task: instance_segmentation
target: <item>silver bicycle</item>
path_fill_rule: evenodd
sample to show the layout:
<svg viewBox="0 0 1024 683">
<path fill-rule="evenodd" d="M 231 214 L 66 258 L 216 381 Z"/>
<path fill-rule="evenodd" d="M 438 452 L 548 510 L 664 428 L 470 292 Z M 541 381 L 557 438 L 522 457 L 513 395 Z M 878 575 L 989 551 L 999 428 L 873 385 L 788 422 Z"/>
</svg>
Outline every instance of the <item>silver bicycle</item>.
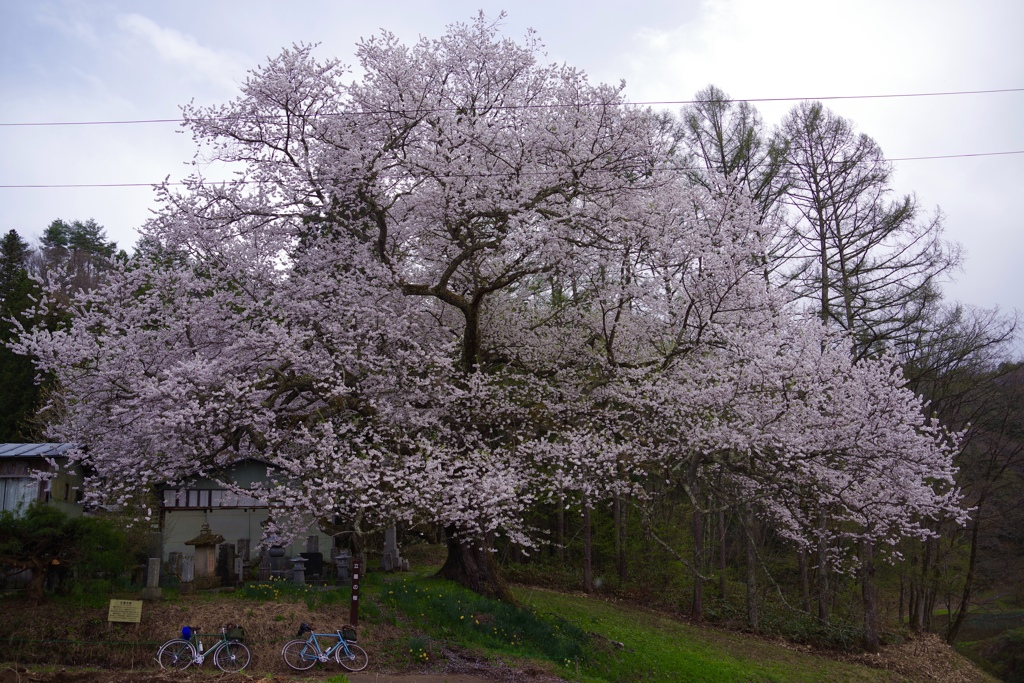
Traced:
<svg viewBox="0 0 1024 683">
<path fill-rule="evenodd" d="M 245 644 L 241 642 L 242 631 L 239 627 L 230 626 L 221 629 L 221 634 L 201 634 L 187 626 L 182 629 L 182 638 L 172 639 L 162 644 L 157 653 L 157 661 L 164 670 L 183 670 L 194 664 L 201 666 L 206 659 L 212 657 L 216 666 L 223 671 L 229 673 L 241 671 L 250 663 L 251 653 Z M 204 650 L 203 638 L 216 641 L 212 646 Z"/>
</svg>

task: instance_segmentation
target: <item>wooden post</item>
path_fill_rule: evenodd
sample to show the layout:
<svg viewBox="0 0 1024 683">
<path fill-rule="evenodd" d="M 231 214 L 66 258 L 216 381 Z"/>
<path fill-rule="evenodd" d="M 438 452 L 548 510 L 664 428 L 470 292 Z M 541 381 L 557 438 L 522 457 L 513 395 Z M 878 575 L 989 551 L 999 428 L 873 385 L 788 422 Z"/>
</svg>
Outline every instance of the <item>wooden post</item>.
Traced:
<svg viewBox="0 0 1024 683">
<path fill-rule="evenodd" d="M 355 556 L 352 561 L 352 576 L 351 595 L 350 616 L 349 621 L 353 627 L 358 627 L 359 587 L 361 576 L 361 557 Z"/>
</svg>

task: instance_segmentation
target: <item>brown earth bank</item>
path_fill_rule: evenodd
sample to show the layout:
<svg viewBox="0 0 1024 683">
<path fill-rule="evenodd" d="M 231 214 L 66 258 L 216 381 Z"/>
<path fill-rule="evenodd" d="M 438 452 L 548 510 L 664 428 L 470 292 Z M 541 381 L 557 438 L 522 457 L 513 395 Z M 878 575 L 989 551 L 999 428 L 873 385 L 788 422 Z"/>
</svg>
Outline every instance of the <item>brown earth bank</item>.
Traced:
<svg viewBox="0 0 1024 683">
<path fill-rule="evenodd" d="M 210 674 L 182 672 L 75 670 L 31 671 L 21 666 L 9 665 L 0 669 L 0 683 L 208 683 L 214 678 L 220 683 L 289 683 L 299 679 L 293 677 L 263 677 L 240 674 L 225 674 L 211 677 Z M 495 683 L 499 682 L 522 683 L 554 683 L 563 680 L 549 677 L 535 678 L 527 673 L 507 672 L 488 676 L 464 674 L 386 674 L 376 673 L 346 674 L 350 683 Z M 317 676 L 305 676 L 301 680 L 305 681 L 329 678 L 328 672 L 322 672 Z"/>
<path fill-rule="evenodd" d="M 977 667 L 954 650 L 938 634 L 922 633 L 906 639 L 899 644 L 884 647 L 877 653 L 832 653 L 825 655 L 839 660 L 862 665 L 891 672 L 896 675 L 895 679 L 919 683 L 991 683 L 997 680 Z M 781 647 L 814 653 L 823 654 L 820 650 L 780 640 L 777 644 Z"/>
<path fill-rule="evenodd" d="M 73 607 L 55 600 L 36 605 L 24 599 L 4 598 L 0 623 L 0 683 L 161 683 L 173 681 L 253 681 L 325 679 L 343 672 L 352 683 L 477 683 L 557 683 L 564 680 L 529 662 L 504 662 L 450 647 L 432 651 L 429 659 L 410 670 L 408 658 L 396 655 L 407 647 L 407 633 L 385 622 L 360 624 L 358 642 L 370 658 L 366 673 L 348 673 L 332 661 L 300 674 L 286 667 L 280 655 L 283 644 L 296 637 L 298 625 L 305 622 L 320 631 L 332 631 L 349 622 L 348 605 L 319 605 L 312 609 L 302 602 L 255 601 L 221 594 L 197 595 L 176 600 L 145 602 L 140 624 L 108 624 L 108 607 Z M 222 674 L 209 659 L 198 669 L 175 672 L 160 671 L 155 656 L 160 644 L 179 635 L 182 626 L 188 625 L 203 633 L 216 633 L 224 623 L 239 624 L 245 629 L 245 642 L 253 657 L 248 669 L 238 674 Z"/>
</svg>

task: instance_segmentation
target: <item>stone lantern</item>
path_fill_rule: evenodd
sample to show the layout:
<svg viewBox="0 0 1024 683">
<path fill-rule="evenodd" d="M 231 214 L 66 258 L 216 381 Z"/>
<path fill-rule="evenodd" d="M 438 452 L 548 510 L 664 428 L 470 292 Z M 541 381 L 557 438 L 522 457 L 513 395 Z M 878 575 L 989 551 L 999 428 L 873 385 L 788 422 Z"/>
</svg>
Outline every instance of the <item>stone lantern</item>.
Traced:
<svg viewBox="0 0 1024 683">
<path fill-rule="evenodd" d="M 191 540 L 185 541 L 185 545 L 190 545 L 195 547 L 195 573 L 196 583 L 208 583 L 212 579 L 203 577 L 216 577 L 216 547 L 225 540 L 221 534 L 213 534 L 208 523 L 204 522 L 200 530 L 200 534 Z"/>
</svg>

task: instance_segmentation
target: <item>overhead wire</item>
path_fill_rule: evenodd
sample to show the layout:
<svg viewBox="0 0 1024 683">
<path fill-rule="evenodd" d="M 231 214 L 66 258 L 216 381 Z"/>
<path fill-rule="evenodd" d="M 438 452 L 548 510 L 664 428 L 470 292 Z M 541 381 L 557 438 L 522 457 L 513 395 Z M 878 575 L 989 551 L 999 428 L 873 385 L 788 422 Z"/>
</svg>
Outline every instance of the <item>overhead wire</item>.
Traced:
<svg viewBox="0 0 1024 683">
<path fill-rule="evenodd" d="M 841 95 L 814 97 L 730 98 L 722 101 L 751 103 L 768 102 L 880 99 L 974 95 L 1024 92 L 1024 88 L 1003 88 L 997 89 L 861 95 Z M 0 127 L 40 127 L 118 125 L 169 123 L 182 124 L 189 120 L 182 118 L 75 121 L 15 122 L 0 123 Z M 171 186 L 183 186 L 186 182 L 171 182 L 155 183 L 131 182 L 127 183 L 69 183 L 47 184 L 0 184 L 0 189 L 110 188 L 156 187 L 162 185 Z M 1024 150 L 1004 151 L 886 158 L 890 162 L 1000 156 L 1024 154 Z M 318 116 L 367 115 L 385 113 L 430 113 L 454 111 L 453 107 L 443 108 L 419 108 L 402 110 L 371 112 L 346 112 L 335 114 L 322 114 Z M 612 103 L 618 106 L 688 105 L 709 100 L 661 100 Z M 191 121 L 262 120 L 281 118 L 276 116 L 232 116 L 198 117 Z M 504 110 L 566 107 L 579 105 L 554 104 L 535 105 L 509 105 L 492 108 Z M 698 168 L 686 168 L 664 169 L 684 172 L 702 170 Z M 224 184 L 250 184 L 251 181 L 229 181 L 219 181 Z M 498 174 L 477 174 L 482 178 Z M 474 174 L 461 174 L 469 177 Z"/>
<path fill-rule="evenodd" d="M 776 102 L 911 98 L 976 95 L 1024 92 L 1024 88 L 1002 88 L 998 89 L 855 95 L 839 95 L 812 97 L 793 97 L 729 98 L 720 101 L 755 103 Z M 225 116 L 198 117 L 194 119 L 168 118 L 78 121 L 52 121 L 0 122 L 0 127 L 43 127 L 159 124 L 167 123 L 182 124 L 189 120 L 207 122 L 229 120 L 273 120 L 284 116 L 250 116 L 229 115 Z M 610 104 L 616 106 L 679 106 L 719 100 L 652 100 L 648 101 L 628 101 L 608 103 L 601 103 L 506 105 L 490 107 L 494 110 L 515 110 L 553 108 Z M 458 111 L 458 106 L 445 107 L 430 107 L 388 110 L 372 110 L 360 112 L 342 112 L 314 115 L 326 117 L 371 115 L 380 114 L 412 113 L 419 114 Z"/>
<path fill-rule="evenodd" d="M 0 189 L 63 189 L 86 188 L 130 188 L 141 187 L 152 188 L 162 186 L 181 186 L 192 184 L 182 181 L 149 183 L 138 182 L 126 183 L 77 183 L 55 184 L 0 184 Z M 1024 154 L 1024 150 L 1007 151 L 904 157 L 887 158 L 882 160 L 887 162 L 932 160 L 1017 155 Z M 477 177 L 506 177 L 513 174 L 507 173 L 450 173 L 448 177 L 470 178 Z M 207 183 L 215 185 L 238 185 L 255 184 L 259 181 L 231 180 L 206 180 Z M 680 172 L 703 171 L 708 169 L 699 167 L 661 167 L 658 171 L 673 171 Z M 519 175 L 550 175 L 558 173 L 557 171 L 525 171 Z"/>
</svg>

